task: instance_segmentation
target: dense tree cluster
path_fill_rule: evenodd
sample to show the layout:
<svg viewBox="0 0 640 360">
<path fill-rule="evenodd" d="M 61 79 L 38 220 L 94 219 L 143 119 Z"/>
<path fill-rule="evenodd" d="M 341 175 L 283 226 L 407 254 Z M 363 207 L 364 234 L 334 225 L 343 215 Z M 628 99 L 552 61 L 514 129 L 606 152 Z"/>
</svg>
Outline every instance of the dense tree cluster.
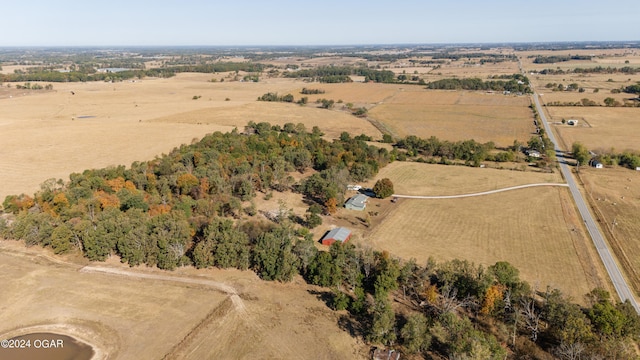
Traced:
<svg viewBox="0 0 640 360">
<path fill-rule="evenodd" d="M 640 68 L 627 66 L 621 67 L 610 67 L 596 66 L 591 68 L 586 68 L 562 69 L 561 68 L 555 69 L 542 69 L 539 73 L 543 75 L 559 75 L 575 73 L 578 74 L 588 74 L 595 73 L 614 74 L 619 73 L 632 75 L 640 72 Z"/>
<path fill-rule="evenodd" d="M 14 224 L 4 235 L 9 238 L 24 239 L 29 243 L 50 246 L 59 254 L 78 247 L 90 260 L 103 260 L 110 254 L 116 254 L 131 265 L 146 264 L 168 269 L 185 264 L 204 266 L 270 268 L 264 256 L 275 237 L 251 235 L 246 238 L 237 229 L 244 202 L 250 202 L 258 192 L 283 191 L 294 187 L 294 180 L 288 173 L 314 168 L 317 172 L 294 188 L 318 203 L 308 221 L 317 225 L 317 205 L 329 212 L 342 203 L 346 184 L 353 180 L 361 181 L 375 175 L 389 160 L 388 152 L 347 136 L 333 142 L 325 141 L 316 127 L 309 134 L 302 124 L 285 124 L 283 128 L 265 123 L 249 123 L 245 132 L 255 135 L 244 135 L 235 131 L 227 134 L 217 133 L 205 136 L 201 141 L 175 149 L 167 155 L 148 162 L 135 162 L 129 169 L 122 166 L 93 170 L 72 174 L 69 182 L 47 181 L 33 197 L 27 195 L 9 196 L 3 202 L 4 209 L 17 215 Z M 260 273 L 269 278 L 281 279 L 278 269 Z M 276 246 L 279 250 L 289 245 L 283 243 Z M 296 242 L 292 234 L 291 247 Z M 233 223 L 222 219 L 235 219 Z"/>
<path fill-rule="evenodd" d="M 624 88 L 623 91 L 626 93 L 636 94 L 636 95 L 640 96 L 640 84 L 634 84 L 636 85 L 631 85 Z"/>
<path fill-rule="evenodd" d="M 449 160 L 462 160 L 478 166 L 480 162 L 487 160 L 496 160 L 489 152 L 495 149 L 495 145 L 492 141 L 484 144 L 479 143 L 474 140 L 469 140 L 453 142 L 440 140 L 433 136 L 427 139 L 424 139 L 411 135 L 397 141 L 396 148 L 406 149 L 406 156 L 411 156 L 420 155 L 428 157 L 440 157 Z"/>
<path fill-rule="evenodd" d="M 303 94 L 307 95 L 318 94 L 324 94 L 325 92 L 325 90 L 321 89 L 317 89 L 303 88 L 300 93 Z"/>
<path fill-rule="evenodd" d="M 288 102 L 290 103 L 294 101 L 294 98 L 292 94 L 286 94 L 288 95 L 279 96 L 277 93 L 271 92 L 264 94 L 257 99 L 258 101 L 275 102 Z"/>
<path fill-rule="evenodd" d="M 531 57 L 535 57 L 533 63 L 538 64 L 545 64 L 552 63 L 565 62 L 573 60 L 591 60 L 592 57 L 588 55 L 556 55 L 546 56 L 538 55 L 536 56 L 529 56 Z"/>
<path fill-rule="evenodd" d="M 352 82 L 350 75 L 364 76 L 366 81 L 385 83 L 396 83 L 396 75 L 391 71 L 370 69 L 365 67 L 331 66 L 325 66 L 311 69 L 305 69 L 297 71 L 284 73 L 284 77 L 297 78 L 310 78 L 316 81 L 325 83 L 348 82 Z"/>
<path fill-rule="evenodd" d="M 512 54 L 507 55 L 503 54 L 481 53 L 483 52 L 475 53 L 457 53 L 445 52 L 441 52 L 437 53 L 430 54 L 432 59 L 442 59 L 457 60 L 461 59 L 484 58 L 490 59 L 493 61 L 499 60 L 506 61 L 517 61 L 517 57 Z"/>
<path fill-rule="evenodd" d="M 616 165 L 625 167 L 634 170 L 640 167 L 640 152 L 626 151 L 622 153 L 602 153 L 597 155 L 596 158 L 598 161 L 606 165 Z"/>
<path fill-rule="evenodd" d="M 633 344 L 640 334 L 640 320 L 630 303 L 613 304 L 607 291 L 596 289 L 587 295 L 588 306 L 582 307 L 572 302 L 557 289 L 536 290 L 519 278 L 519 270 L 506 262 L 498 262 L 486 268 L 463 260 L 454 260 L 440 263 L 430 260 L 422 267 L 413 260 L 404 261 L 391 257 L 388 253 L 336 243 L 326 252 L 321 252 L 309 257 L 308 265 L 302 268 L 301 273 L 309 283 L 333 289 L 327 304 L 337 310 L 347 310 L 350 315 L 345 321 L 350 322 L 349 328 L 354 329 L 372 344 L 400 347 L 405 353 L 433 357 L 494 359 L 517 358 L 543 351 L 567 359 L 591 356 L 605 356 L 615 358 L 633 358 Z"/>
<path fill-rule="evenodd" d="M 434 81 L 427 84 L 427 89 L 458 90 L 481 90 L 504 91 L 526 93 L 530 93 L 532 92 L 529 86 L 529 81 L 526 77 L 519 74 L 515 74 L 508 80 L 494 80 L 484 81 L 478 78 L 465 78 L 461 79 L 457 78 L 451 78 Z"/>
</svg>

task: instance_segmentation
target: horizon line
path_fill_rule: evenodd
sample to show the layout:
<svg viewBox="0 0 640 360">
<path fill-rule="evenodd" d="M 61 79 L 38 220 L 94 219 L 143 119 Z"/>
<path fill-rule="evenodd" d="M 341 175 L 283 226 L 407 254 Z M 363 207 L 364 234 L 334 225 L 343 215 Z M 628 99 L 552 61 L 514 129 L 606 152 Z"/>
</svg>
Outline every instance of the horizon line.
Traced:
<svg viewBox="0 0 640 360">
<path fill-rule="evenodd" d="M 422 46 L 471 45 L 522 45 L 569 44 L 640 44 L 640 40 L 561 40 L 555 41 L 552 40 L 548 41 L 501 41 L 485 42 L 481 41 L 477 42 L 431 42 L 419 43 L 415 42 L 379 43 L 325 44 L 256 44 L 234 45 L 216 45 L 212 44 L 182 45 L 169 44 L 159 45 L 75 45 L 0 45 L 0 48 L 276 48 L 299 47 L 313 48 L 314 47 L 359 47 L 374 46 L 378 47 L 389 46 Z"/>
</svg>

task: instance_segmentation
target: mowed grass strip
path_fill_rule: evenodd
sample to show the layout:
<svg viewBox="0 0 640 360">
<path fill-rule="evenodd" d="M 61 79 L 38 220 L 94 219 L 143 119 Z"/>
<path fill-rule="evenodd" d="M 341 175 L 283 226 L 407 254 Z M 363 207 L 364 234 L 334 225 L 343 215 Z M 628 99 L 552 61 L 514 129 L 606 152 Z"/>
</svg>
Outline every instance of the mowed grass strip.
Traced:
<svg viewBox="0 0 640 360">
<path fill-rule="evenodd" d="M 498 261 L 508 261 L 520 270 L 522 278 L 538 289 L 543 290 L 549 285 L 559 289 L 580 301 L 583 295 L 592 289 L 599 282 L 588 277 L 582 267 L 572 241 L 572 225 L 565 223 L 561 205 L 561 192 L 568 192 L 563 188 L 533 188 L 471 198 L 439 200 L 424 200 L 402 199 L 394 211 L 367 238 L 376 248 L 386 250 L 395 255 L 406 259 L 413 258 L 422 264 L 431 256 L 439 261 L 463 259 L 488 266 Z"/>
<path fill-rule="evenodd" d="M 532 111 L 528 108 L 529 102 L 528 97 L 520 97 L 462 91 L 457 92 L 449 91 L 430 91 L 425 90 L 401 92 L 388 101 L 375 107 L 369 112 L 369 116 L 385 124 L 398 136 L 414 135 L 425 138 L 435 136 L 443 140 L 455 141 L 473 139 L 480 142 L 494 141 L 498 146 L 507 146 L 512 145 L 514 140 L 527 141 L 534 130 Z"/>
<path fill-rule="evenodd" d="M 564 183 L 559 173 L 546 173 L 530 171 L 517 171 L 486 168 L 475 168 L 463 166 L 449 166 L 421 163 L 396 161 L 381 169 L 376 179 L 388 178 L 393 182 L 395 193 L 403 195 L 421 195 L 428 196 L 468 194 L 505 188 L 513 186 L 537 183 Z"/>
</svg>

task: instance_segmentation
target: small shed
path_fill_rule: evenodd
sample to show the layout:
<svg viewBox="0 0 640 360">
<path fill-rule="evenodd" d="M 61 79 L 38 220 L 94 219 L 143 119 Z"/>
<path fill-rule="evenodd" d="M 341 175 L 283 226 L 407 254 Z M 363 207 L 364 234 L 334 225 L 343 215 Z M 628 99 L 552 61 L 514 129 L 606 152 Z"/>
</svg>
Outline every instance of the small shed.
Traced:
<svg viewBox="0 0 640 360">
<path fill-rule="evenodd" d="M 366 207 L 366 202 L 368 198 L 369 197 L 363 194 L 357 194 L 349 199 L 345 204 L 345 208 L 353 210 L 364 211 Z"/>
<path fill-rule="evenodd" d="M 331 245 L 337 241 L 343 243 L 347 243 L 350 238 L 352 234 L 350 230 L 344 227 L 337 227 L 328 232 L 321 240 L 322 245 Z"/>
</svg>

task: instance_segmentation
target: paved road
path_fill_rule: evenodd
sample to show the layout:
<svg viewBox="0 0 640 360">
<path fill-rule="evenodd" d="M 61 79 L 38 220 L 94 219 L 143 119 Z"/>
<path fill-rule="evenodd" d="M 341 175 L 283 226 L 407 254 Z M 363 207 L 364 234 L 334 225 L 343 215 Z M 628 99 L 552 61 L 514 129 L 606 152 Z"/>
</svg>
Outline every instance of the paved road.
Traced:
<svg viewBox="0 0 640 360">
<path fill-rule="evenodd" d="M 557 186 L 566 187 L 569 185 L 562 183 L 537 183 L 535 184 L 529 184 L 516 186 L 493 190 L 483 192 L 466 194 L 454 195 L 430 196 L 403 195 L 393 194 L 393 197 L 401 198 L 422 199 L 448 199 L 469 197 L 487 195 L 507 191 L 519 189 L 532 187 L 547 186 Z"/>
<path fill-rule="evenodd" d="M 563 152 L 558 146 L 539 101 L 538 96 L 534 91 L 534 101 L 547 135 L 554 145 L 554 149 L 559 160 L 560 168 L 563 175 L 566 180 L 580 214 L 609 275 L 619 297 L 623 301 L 629 300 L 639 314 L 640 312 L 640 307 L 637 302 L 623 276 L 588 207 L 574 180 L 571 172 L 563 156 Z"/>
</svg>

